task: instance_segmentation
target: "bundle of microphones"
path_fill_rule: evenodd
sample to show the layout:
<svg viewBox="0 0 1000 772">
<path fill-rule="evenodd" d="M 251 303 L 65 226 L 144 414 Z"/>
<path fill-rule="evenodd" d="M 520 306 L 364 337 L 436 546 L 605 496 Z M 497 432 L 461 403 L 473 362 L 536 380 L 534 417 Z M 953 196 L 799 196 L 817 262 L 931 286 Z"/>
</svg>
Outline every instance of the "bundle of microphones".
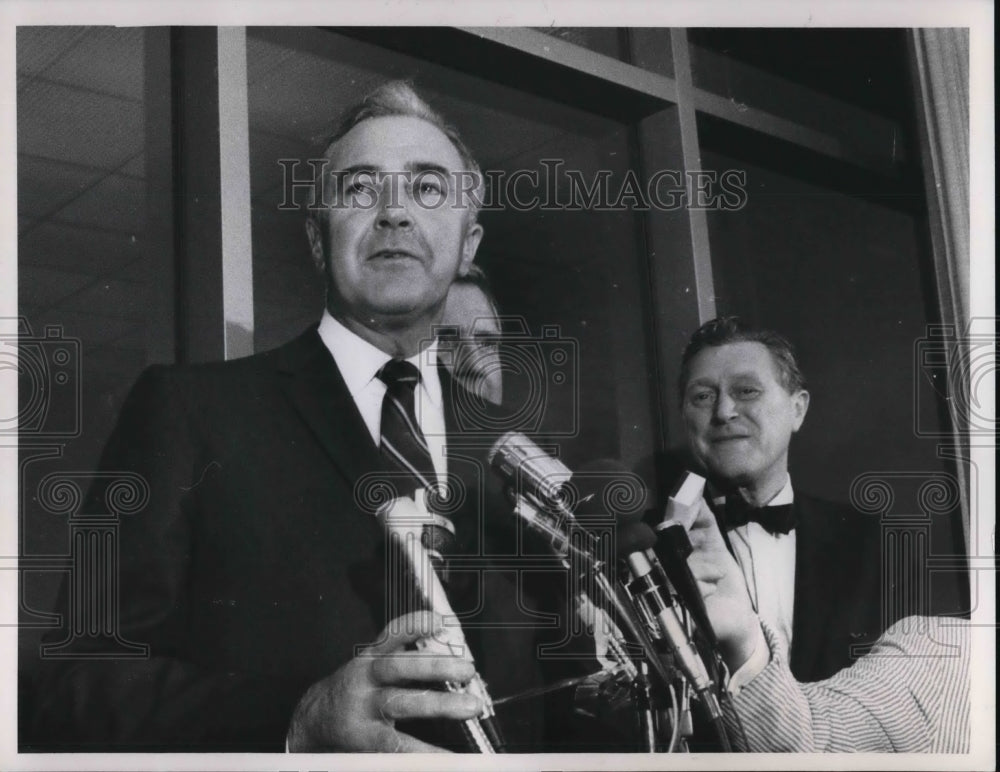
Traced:
<svg viewBox="0 0 1000 772">
<path fill-rule="evenodd" d="M 571 573 L 571 587 L 576 587 L 575 612 L 596 641 L 605 670 L 586 681 L 588 698 L 622 703 L 622 693 L 634 713 L 638 751 L 654 752 L 681 751 L 692 732 L 691 705 L 695 705 L 715 735 L 719 751 L 730 750 L 721 714 L 721 660 L 703 600 L 686 561 L 691 549 L 687 534 L 701 501 L 704 479 L 690 474 L 669 499 L 664 517 L 652 526 L 643 520 L 641 507 L 625 506 L 622 513 L 615 512 L 623 490 L 615 481 L 633 485 L 637 479 L 617 461 L 594 461 L 574 473 L 522 433 L 508 432 L 490 449 L 489 462 L 506 484 L 516 518 L 541 537 Z M 428 517 L 420 506 L 396 505 L 382 509 L 389 533 L 409 557 L 423 606 L 448 618 L 453 615 L 430 556 L 420 547 L 419 523 Z M 483 715 L 464 726 L 473 751 L 489 753 L 502 751 L 502 738 L 486 686 L 476 677 L 467 686 L 448 685 L 448 689 L 473 691 L 484 703 Z M 458 624 L 432 644 L 444 653 L 473 658 Z M 594 515 L 603 515 L 611 526 L 615 548 L 610 555 L 605 542 L 585 526 L 594 522 Z M 603 481 L 603 490 L 594 491 L 594 481 Z"/>
</svg>

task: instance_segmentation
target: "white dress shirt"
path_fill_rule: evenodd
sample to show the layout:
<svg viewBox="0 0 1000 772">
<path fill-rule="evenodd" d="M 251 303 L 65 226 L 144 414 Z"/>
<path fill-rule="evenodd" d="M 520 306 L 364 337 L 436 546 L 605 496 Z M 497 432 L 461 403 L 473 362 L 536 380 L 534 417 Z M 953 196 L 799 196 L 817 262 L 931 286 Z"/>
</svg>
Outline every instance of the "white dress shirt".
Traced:
<svg viewBox="0 0 1000 772">
<path fill-rule="evenodd" d="M 796 533 L 794 528 L 787 534 L 771 534 L 758 523 L 751 522 L 731 530 L 728 534 L 735 558 L 743 574 L 753 606 L 761 620 L 775 633 L 786 651 L 791 650 L 792 642 L 795 579 Z M 784 486 L 765 506 L 773 506 L 794 503 L 794 494 L 789 477 Z"/>
<path fill-rule="evenodd" d="M 382 404 L 387 387 L 376 375 L 392 357 L 355 334 L 334 318 L 325 310 L 317 330 L 324 344 L 330 352 L 377 448 L 380 442 L 380 431 Z M 436 338 L 430 346 L 407 360 L 416 366 L 422 376 L 415 392 L 415 410 L 418 423 L 425 436 L 439 482 L 444 483 L 447 474 L 444 409 L 441 384 L 438 373 L 438 344 Z"/>
</svg>

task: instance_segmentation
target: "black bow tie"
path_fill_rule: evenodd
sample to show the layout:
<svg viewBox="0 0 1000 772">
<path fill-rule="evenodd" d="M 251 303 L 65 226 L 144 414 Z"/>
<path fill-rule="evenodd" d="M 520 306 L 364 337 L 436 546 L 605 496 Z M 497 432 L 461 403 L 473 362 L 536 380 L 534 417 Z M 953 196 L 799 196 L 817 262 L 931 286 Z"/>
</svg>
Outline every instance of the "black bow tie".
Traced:
<svg viewBox="0 0 1000 772">
<path fill-rule="evenodd" d="M 742 497 L 734 495 L 726 498 L 725 511 L 726 529 L 730 530 L 745 525 L 749 522 L 757 522 L 771 534 L 787 534 L 795 527 L 795 518 L 792 504 L 768 506 L 758 508 L 750 506 Z"/>
</svg>

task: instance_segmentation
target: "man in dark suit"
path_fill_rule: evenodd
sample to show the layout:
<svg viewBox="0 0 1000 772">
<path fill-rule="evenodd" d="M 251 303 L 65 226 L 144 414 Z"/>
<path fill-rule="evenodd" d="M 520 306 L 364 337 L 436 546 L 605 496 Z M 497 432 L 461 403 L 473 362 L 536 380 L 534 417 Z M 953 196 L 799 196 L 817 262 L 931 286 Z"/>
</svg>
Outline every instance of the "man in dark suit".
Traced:
<svg viewBox="0 0 1000 772">
<path fill-rule="evenodd" d="M 325 150 L 329 164 L 317 187 L 324 205 L 307 223 L 312 254 L 326 281 L 328 306 L 319 325 L 277 350 L 226 363 L 148 369 L 130 394 L 101 462 L 102 470 L 139 473 L 150 486 L 149 506 L 121 522 L 119 534 L 120 639 L 150 646 L 148 659 L 68 660 L 53 664 L 40 690 L 37 735 L 52 740 L 49 749 L 295 751 L 339 750 L 414 751 L 449 745 L 459 721 L 478 715 L 483 706 L 475 696 L 443 690 L 443 682 L 466 683 L 474 670 L 464 658 L 428 656 L 411 645 L 438 630 L 442 620 L 419 610 L 389 625 L 399 610 L 388 587 L 384 530 L 373 515 L 386 486 L 417 475 L 450 491 L 439 503 L 455 531 L 457 563 L 447 579 L 477 665 L 495 696 L 517 693 L 542 683 L 537 652 L 539 611 L 552 608 L 530 593 L 513 568 L 484 560 L 517 553 L 504 522 L 506 505 L 484 462 L 491 436 L 476 429 L 474 416 L 457 414 L 453 380 L 438 365 L 434 337 L 451 283 L 470 269 L 482 234 L 467 181 L 482 178 L 461 138 L 404 83 L 380 88 L 349 113 Z M 414 470 L 406 451 L 392 457 L 386 425 L 400 387 L 414 404 L 401 414 L 428 465 Z M 512 750 L 541 750 L 542 716 L 530 702 L 503 726 Z M 96 490 L 83 508 L 101 512 Z M 393 382 L 386 372 L 402 366 L 406 377 Z"/>
<path fill-rule="evenodd" d="M 791 437 L 803 425 L 810 399 L 790 342 L 774 332 L 749 328 L 731 317 L 711 320 L 694 333 L 683 355 L 680 384 L 683 417 L 689 453 L 709 480 L 712 501 L 730 547 L 744 575 L 755 610 L 791 653 L 791 672 L 801 681 L 823 680 L 852 662 L 863 644 L 872 643 L 893 620 L 883 620 L 883 588 L 880 523 L 877 518 L 863 516 L 847 506 L 821 500 L 794 489 L 787 469 Z"/>
</svg>

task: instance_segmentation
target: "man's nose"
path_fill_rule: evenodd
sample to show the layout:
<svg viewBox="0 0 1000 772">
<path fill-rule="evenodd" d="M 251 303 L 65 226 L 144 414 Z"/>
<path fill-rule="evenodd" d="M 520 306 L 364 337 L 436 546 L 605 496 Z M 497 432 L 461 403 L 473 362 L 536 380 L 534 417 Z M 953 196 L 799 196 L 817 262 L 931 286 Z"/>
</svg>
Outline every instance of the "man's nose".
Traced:
<svg viewBox="0 0 1000 772">
<path fill-rule="evenodd" d="M 728 395 L 724 393 L 720 393 L 715 402 L 713 413 L 713 419 L 717 422 L 725 422 L 730 420 L 738 415 L 737 406 L 736 402 Z"/>
<path fill-rule="evenodd" d="M 392 185 L 392 180 L 388 179 L 381 187 L 379 194 L 376 228 L 410 228 L 413 224 L 412 216 L 409 207 L 411 203 L 408 197 L 404 185 L 402 190 Z"/>
</svg>

